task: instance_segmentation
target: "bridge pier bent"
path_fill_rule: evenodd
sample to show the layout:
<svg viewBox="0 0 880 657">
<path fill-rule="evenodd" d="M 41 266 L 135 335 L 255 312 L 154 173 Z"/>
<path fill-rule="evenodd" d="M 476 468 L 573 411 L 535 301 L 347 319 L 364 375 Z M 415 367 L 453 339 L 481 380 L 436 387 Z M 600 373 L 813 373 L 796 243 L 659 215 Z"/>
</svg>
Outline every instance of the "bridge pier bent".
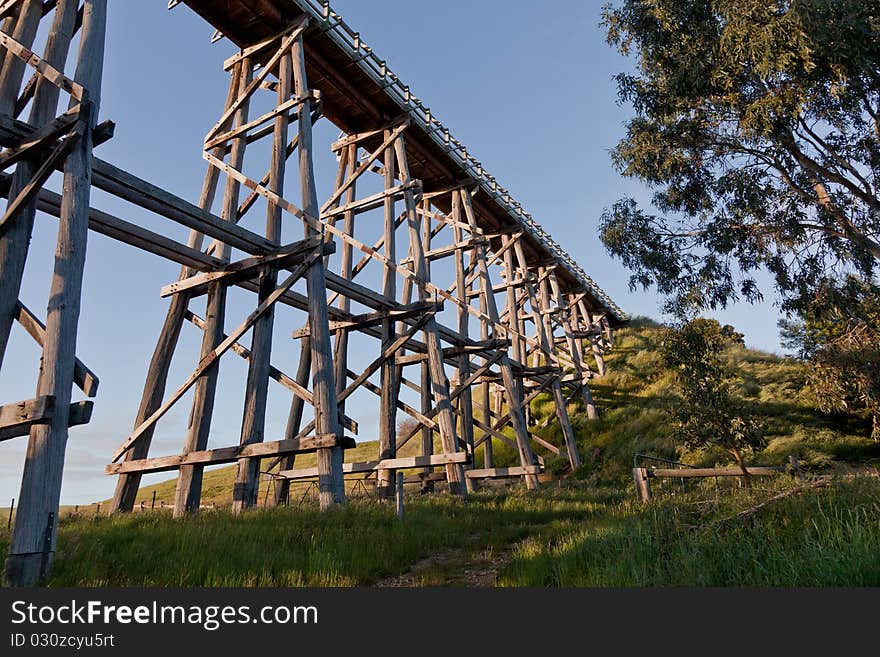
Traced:
<svg viewBox="0 0 880 657">
<path fill-rule="evenodd" d="M 200 197 L 194 204 L 95 156 L 92 149 L 113 136 L 113 122 L 99 120 L 107 0 L 9 0 L 0 4 L 0 192 L 8 200 L 0 225 L 0 365 L 15 323 L 25 329 L 42 348 L 42 365 L 35 398 L 0 407 L 0 440 L 29 437 L 16 522 L 3 578 L 11 585 L 34 585 L 48 576 L 54 550 L 64 456 L 69 427 L 88 423 L 99 377 L 74 355 L 88 232 L 92 230 L 181 265 L 179 276 L 160 290 L 170 303 L 146 376 L 133 428 L 114 450 L 105 473 L 118 477 L 111 511 L 132 511 L 143 474 L 177 470 L 174 515 L 181 516 L 200 509 L 203 469 L 213 464 L 236 464 L 232 509 L 238 513 L 256 505 L 261 476 L 276 481 L 274 504 L 286 503 L 291 481 L 317 479 L 321 509 L 345 503 L 344 475 L 373 477 L 380 495 L 393 500 L 400 470 L 412 470 L 410 481 L 446 481 L 451 494 L 464 497 L 484 478 L 521 477 L 529 488 L 537 488 L 545 457 L 560 455 L 573 470 L 582 464 L 566 407 L 575 400 L 597 418 L 589 380 L 603 373 L 612 329 L 627 320 L 620 310 L 328 5 L 320 0 L 186 0 L 167 4 L 178 12 L 189 6 L 237 48 L 223 65 L 231 77 L 227 99 L 204 139 L 205 177 Z M 18 299 L 30 237 L 38 211 L 60 219 L 54 272 L 45 322 Z M 222 358 L 248 361 L 239 444 L 217 448 L 209 445 Z M 92 186 L 190 230 L 185 244 L 90 206 Z M 150 456 L 151 443 L 160 421 L 190 390 L 190 421 L 178 455 Z M 538 436 L 528 406 L 543 393 L 551 398 L 562 437 L 559 444 Z M 200 332 L 201 349 L 182 383 L 168 380 L 173 360 L 183 331 Z M 271 385 L 280 385 L 290 394 L 285 435 L 265 435 Z M 375 395 L 380 417 L 375 434 L 349 416 L 352 394 Z M 330 198 L 320 199 L 315 162 L 330 152 L 338 163 Z M 272 354 L 279 329 L 298 342 L 300 359 L 293 369 Z M 226 305 L 231 286 L 253 293 L 253 311 L 244 318 L 233 318 Z M 376 459 L 364 462 L 345 460 L 356 436 L 378 438 Z M 328 122 L 340 131 L 335 141 L 326 145 L 315 125 Z M 43 187 L 56 169 L 64 175 L 61 195 Z M 513 466 L 495 467 L 502 445 L 517 456 Z M 315 467 L 297 467 L 296 455 L 316 452 Z M 72 78 L 64 72 L 68 51 L 79 48 Z M 365 369 L 356 366 L 355 351 L 373 355 Z M 43 43 L 35 43 L 42 21 L 50 22 Z M 193 301 L 204 297 L 204 318 L 193 310 Z M 584 356 L 588 348 L 597 363 L 594 371 Z M 75 388 L 87 399 L 73 401 Z"/>
</svg>

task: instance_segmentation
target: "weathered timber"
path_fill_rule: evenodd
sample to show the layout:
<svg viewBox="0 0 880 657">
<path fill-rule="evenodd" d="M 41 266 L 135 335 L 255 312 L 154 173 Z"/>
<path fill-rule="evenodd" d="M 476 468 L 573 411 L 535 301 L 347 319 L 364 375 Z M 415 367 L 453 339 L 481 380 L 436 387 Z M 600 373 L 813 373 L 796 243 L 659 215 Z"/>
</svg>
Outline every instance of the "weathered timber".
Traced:
<svg viewBox="0 0 880 657">
<path fill-rule="evenodd" d="M 466 471 L 465 476 L 473 479 L 494 478 L 517 477 L 528 475 L 535 475 L 542 474 L 544 470 L 541 466 L 535 465 L 533 466 L 516 466 L 505 468 L 491 468 L 473 469 Z"/>
<path fill-rule="evenodd" d="M 48 405 L 52 407 L 47 410 L 45 415 L 32 422 L 25 422 L 23 423 L 15 422 L 8 426 L 0 427 L 0 442 L 18 437 L 29 435 L 31 427 L 37 424 L 43 424 L 48 422 L 51 418 L 54 411 L 54 400 L 50 397 L 44 398 L 51 401 Z M 89 401 L 82 401 L 70 404 L 68 415 L 68 427 L 72 427 L 86 424 L 90 422 L 93 409 L 93 402 Z"/>
<path fill-rule="evenodd" d="M 215 272 L 208 272 L 192 276 L 167 285 L 161 289 L 160 296 L 166 297 L 186 291 L 191 299 L 206 294 L 213 283 L 221 283 L 226 286 L 260 277 L 268 269 L 287 269 L 302 262 L 317 246 L 322 246 L 325 256 L 335 252 L 335 243 L 323 243 L 320 238 L 310 238 L 281 248 L 270 254 L 263 256 L 255 256 L 230 264 Z"/>
<path fill-rule="evenodd" d="M 464 452 L 449 454 L 437 454 L 426 456 L 405 457 L 364 462 L 343 463 L 343 473 L 350 474 L 390 470 L 422 468 L 428 466 L 438 466 L 450 464 L 465 464 L 470 462 L 468 454 Z M 272 476 L 290 479 L 314 478 L 318 475 L 317 467 L 283 471 L 279 471 Z"/>
<path fill-rule="evenodd" d="M 677 469 L 647 469 L 647 477 L 656 478 L 700 478 L 724 476 L 739 477 L 745 476 L 741 468 L 699 468 Z M 784 471 L 784 467 L 748 467 L 747 470 L 750 476 L 772 476 L 777 475 Z"/>
<path fill-rule="evenodd" d="M 335 380 L 328 319 L 326 284 L 323 260 L 319 259 L 308 269 L 307 284 L 309 303 L 309 321 L 315 417 L 315 425 L 318 433 L 340 434 Z M 311 117 L 306 107 L 300 106 L 298 125 L 300 138 L 299 153 L 301 195 L 304 212 L 309 216 L 317 216 L 319 211 L 312 152 L 313 146 Z M 319 486 L 319 506 L 324 510 L 345 502 L 344 482 L 341 470 L 343 458 L 342 450 L 338 448 L 318 450 Z M 303 41 L 301 35 L 293 41 L 291 50 L 295 94 L 304 94 L 308 88 Z M 314 228 L 305 224 L 306 238 L 317 233 Z M 342 195 L 338 188 L 335 193 Z"/>
<path fill-rule="evenodd" d="M 113 475 L 134 472 L 143 474 L 175 470 L 182 467 L 198 465 L 203 466 L 230 463 L 244 459 L 274 456 L 292 453 L 304 453 L 335 446 L 354 447 L 353 439 L 339 441 L 336 436 L 318 436 L 300 439 L 258 443 L 206 450 L 192 451 L 183 454 L 117 463 L 107 465 L 105 469 L 106 474 Z"/>
<path fill-rule="evenodd" d="M 66 448 L 83 275 L 85 264 L 92 165 L 92 131 L 96 123 L 100 104 L 106 22 L 106 0 L 87 0 L 83 6 L 83 26 L 75 76 L 76 84 L 88 90 L 88 98 L 83 100 L 83 132 L 64 162 L 63 187 L 65 194 L 59 226 L 54 269 L 50 290 L 41 370 L 37 388 L 37 396 L 52 395 L 55 399 L 55 410 L 49 424 L 32 426 L 22 479 L 19 507 L 3 577 L 7 584 L 22 586 L 33 585 L 48 575 L 56 538 L 56 523 L 47 528 L 47 518 L 57 519 L 64 459 Z"/>
</svg>

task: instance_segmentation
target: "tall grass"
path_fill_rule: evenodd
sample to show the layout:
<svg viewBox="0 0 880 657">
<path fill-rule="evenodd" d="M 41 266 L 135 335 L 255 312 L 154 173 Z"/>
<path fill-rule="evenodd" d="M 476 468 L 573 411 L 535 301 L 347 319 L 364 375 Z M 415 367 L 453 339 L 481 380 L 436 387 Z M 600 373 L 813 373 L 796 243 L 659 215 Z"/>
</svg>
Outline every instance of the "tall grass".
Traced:
<svg viewBox="0 0 880 657">
<path fill-rule="evenodd" d="M 646 507 L 628 500 L 608 509 L 608 514 L 595 524 L 561 529 L 552 536 L 533 537 L 523 542 L 500 582 L 507 586 L 674 586 L 681 585 L 730 587 L 749 586 L 880 586 L 880 480 L 862 478 L 837 484 L 832 489 L 812 491 L 774 503 L 744 521 L 728 521 L 739 509 L 746 508 L 767 492 L 734 492 L 718 501 L 696 499 L 696 495 L 663 500 Z"/>
<path fill-rule="evenodd" d="M 311 508 L 262 509 L 236 517 L 221 509 L 178 521 L 160 512 L 111 517 L 67 516 L 60 521 L 58 548 L 50 586 L 362 586 L 409 571 L 415 561 L 441 553 L 454 553 L 433 571 L 413 580 L 417 584 L 463 583 L 462 573 L 473 566 L 477 555 L 505 553 L 511 562 L 501 571 L 498 583 L 505 586 L 853 586 L 880 585 L 880 479 L 861 477 L 776 502 L 742 522 L 719 522 L 773 494 L 774 490 L 734 491 L 715 497 L 703 490 L 643 505 L 634 502 L 631 490 L 611 487 L 596 488 L 577 480 L 527 493 L 520 488 L 479 492 L 463 504 L 443 494 L 407 497 L 405 520 L 398 521 L 390 505 L 357 501 L 326 514 Z M 9 535 L 0 531 L 0 550 L 5 551 Z M 771 486 L 782 487 L 793 485 L 782 476 Z"/>
<path fill-rule="evenodd" d="M 662 363 L 660 356 L 661 333 L 657 324 L 646 318 L 634 318 L 629 325 L 615 332 L 616 346 L 607 356 L 608 374 L 592 379 L 590 385 L 601 414 L 599 421 L 588 420 L 577 402 L 569 410 L 585 466 L 576 475 L 596 482 L 621 483 L 629 479 L 633 453 L 642 452 L 708 467 L 730 463 L 730 455 L 719 449 L 688 451 L 680 446 L 670 412 L 678 403 L 673 374 Z M 791 454 L 797 456 L 804 467 L 817 472 L 855 462 L 863 469 L 880 465 L 880 444 L 870 439 L 870 421 L 866 414 L 826 414 L 817 410 L 816 402 L 805 385 L 803 366 L 792 359 L 737 346 L 730 349 L 726 355 L 738 378 L 737 392 L 742 401 L 760 418 L 765 428 L 766 447 L 748 456 L 751 464 L 784 465 Z M 551 400 L 546 396 L 533 401 L 532 408 L 539 420 L 554 412 Z M 559 427 L 553 421 L 548 428 L 536 432 L 558 445 L 563 445 Z M 548 458 L 548 465 L 561 467 L 564 460 Z"/>
<path fill-rule="evenodd" d="M 168 512 L 151 512 L 109 517 L 67 515 L 60 521 L 57 551 L 50 586 L 349 586 L 367 584 L 378 579 L 407 571 L 412 562 L 441 548 L 470 547 L 477 549 L 500 547 L 525 537 L 536 527 L 558 518 L 578 517 L 591 507 L 587 504 L 545 495 L 534 498 L 515 492 L 507 494 L 481 493 L 464 504 L 444 494 L 408 499 L 404 522 L 398 521 L 392 505 L 354 500 L 342 508 L 324 514 L 313 508 L 267 508 L 236 516 L 223 509 L 175 521 Z M 9 535 L 0 532 L 0 550 L 6 550 Z"/>
</svg>

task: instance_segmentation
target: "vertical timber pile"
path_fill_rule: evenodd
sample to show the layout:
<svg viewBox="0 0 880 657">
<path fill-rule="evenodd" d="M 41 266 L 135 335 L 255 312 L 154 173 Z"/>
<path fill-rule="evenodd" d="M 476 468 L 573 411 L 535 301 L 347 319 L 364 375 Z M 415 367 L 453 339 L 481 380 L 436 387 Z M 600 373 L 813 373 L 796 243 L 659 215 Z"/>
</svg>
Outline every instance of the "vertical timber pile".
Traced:
<svg viewBox="0 0 880 657">
<path fill-rule="evenodd" d="M 220 360 L 216 359 L 196 381 L 187 434 L 182 453 L 205 450 L 209 439 L 219 374 Z M 206 314 L 201 348 L 200 363 L 209 356 L 224 339 L 224 327 L 226 315 L 227 287 L 222 281 L 210 283 L 207 291 Z M 198 511 L 201 504 L 203 465 L 184 465 L 179 470 L 174 503 L 174 517 L 181 517 L 187 513 Z M 227 222 L 234 222 L 238 207 L 240 183 L 232 177 L 227 177 L 222 203 L 221 218 Z M 251 62 L 243 58 L 236 66 L 232 76 L 237 85 L 236 102 L 241 101 L 251 80 Z M 230 149 L 230 167 L 241 168 L 245 155 L 246 141 L 242 138 L 234 140 Z M 232 128 L 238 128 L 248 122 L 249 98 L 244 98 L 235 114 Z M 224 263 L 229 263 L 231 247 L 224 243 L 217 243 L 218 258 Z"/>
<path fill-rule="evenodd" d="M 461 202 L 459 194 L 453 194 L 453 203 L 452 218 L 454 223 L 452 228 L 455 250 L 456 296 L 467 304 L 469 299 L 465 275 L 463 236 L 461 225 Z M 464 438 L 467 451 L 473 462 L 474 456 L 474 404 L 471 390 L 471 386 L 467 386 L 457 400 L 461 432 Z M 467 342 L 469 335 L 469 315 L 465 306 L 459 305 L 457 309 L 458 333 L 463 342 Z M 463 350 L 458 359 L 458 365 L 457 370 L 459 383 L 466 381 L 470 374 L 470 356 Z M 470 491 L 475 490 L 477 485 L 475 479 L 466 479 Z M 425 218 L 426 226 L 431 227 L 426 214 Z M 460 193 L 468 195 L 463 189 Z M 430 237 L 430 229 L 426 233 Z"/>
<path fill-rule="evenodd" d="M 306 277 L 309 303 L 308 309 L 310 341 L 313 375 L 315 426 L 317 433 L 341 438 L 331 342 L 328 321 L 327 294 L 323 259 L 318 259 L 310 266 Z M 312 151 L 312 120 L 308 102 L 300 104 L 298 115 L 300 180 L 304 215 L 314 221 L 320 217 L 320 211 L 314 174 Z M 341 446 L 318 449 L 317 456 L 319 479 L 319 501 L 321 509 L 325 510 L 344 502 L 345 494 L 342 470 L 343 455 Z M 304 97 L 309 91 L 307 81 L 302 31 L 293 43 L 292 53 L 294 85 L 297 96 Z M 317 230 L 307 223 L 305 227 L 306 238 L 318 234 Z"/>
<path fill-rule="evenodd" d="M 5 578 L 11 584 L 33 583 L 46 576 L 52 555 L 68 426 L 88 422 L 92 402 L 71 403 L 73 385 L 95 397 L 98 380 L 74 355 L 88 230 L 93 229 L 180 265 L 178 281 L 161 288 L 170 305 L 151 361 L 132 433 L 115 452 L 106 473 L 119 476 L 111 511 L 132 511 L 143 473 L 178 471 L 174 510 L 176 517 L 200 508 L 204 466 L 236 464 L 233 509 L 238 513 L 255 505 L 263 466 L 275 480 L 273 503 L 286 503 L 292 479 L 317 477 L 322 510 L 345 502 L 343 472 L 376 474 L 379 494 L 393 498 L 401 470 L 417 470 L 425 488 L 445 474 L 451 493 L 464 497 L 484 477 L 522 476 L 529 488 L 537 487 L 544 461 L 536 447 L 558 455 L 562 450 L 530 430 L 529 403 L 545 390 L 552 394 L 572 469 L 580 464 L 565 404 L 580 393 L 591 418 L 595 413 L 583 351 L 588 340 L 600 376 L 605 372 L 603 353 L 611 344 L 611 323 L 621 317 L 537 225 L 481 170 L 441 124 L 384 94 L 399 84 L 383 64 L 379 86 L 372 74 L 347 76 L 373 57 L 370 51 L 340 67 L 338 57 L 322 58 L 321 49 L 344 47 L 330 39 L 310 39 L 341 24 L 316 15 L 305 0 L 290 0 L 281 11 L 272 1 L 184 2 L 224 23 L 237 3 L 254 8 L 255 24 L 230 24 L 242 49 L 223 64 L 232 77 L 223 113 L 204 140 L 208 169 L 197 206 L 92 156 L 92 148 L 112 134 L 110 125 L 97 127 L 107 0 L 84 0 L 9 0 L 1 2 L 0 67 L 0 194 L 10 199 L 0 223 L 0 366 L 13 322 L 18 321 L 43 349 L 36 399 L 0 407 L 0 440 L 29 434 L 28 454 Z M 60 217 L 54 276 L 45 326 L 18 298 L 36 209 Z M 248 362 L 245 398 L 238 445 L 208 449 L 222 356 L 230 350 Z M 347 399 L 360 389 L 380 397 L 379 460 L 344 464 L 343 448 L 354 446 L 342 429 L 358 432 L 357 422 L 345 415 Z M 190 230 L 186 245 L 90 207 L 90 185 Z M 330 148 L 340 156 L 336 184 L 331 200 L 319 205 L 313 125 L 325 113 L 345 134 Z M 271 363 L 277 302 L 308 316 L 304 327 L 294 332 L 301 355 L 293 378 Z M 189 425 L 181 454 L 147 458 L 157 422 L 193 388 Z M 187 321 L 203 333 L 198 365 L 193 373 L 165 399 L 172 359 Z M 293 393 L 286 430 L 279 441 L 266 436 L 269 379 Z M 232 285 L 256 295 L 256 309 L 226 336 L 227 292 Z M 349 339 L 354 332 L 379 342 L 379 356 L 361 374 L 350 370 Z M 261 179 L 244 174 L 246 146 L 271 137 L 271 163 Z M 374 210 L 383 213 L 381 236 L 371 247 L 354 237 L 364 223 L 356 215 Z M 492 447 L 495 439 L 517 450 L 521 467 L 494 468 Z M 285 199 L 285 175 L 295 151 L 301 208 Z M 267 203 L 264 230 L 250 231 L 241 221 L 260 197 Z M 384 177 L 383 191 L 360 199 L 358 179 L 369 170 Z M 354 280 L 370 262 L 382 266 L 381 293 Z M 76 30 L 82 30 L 75 80 L 64 78 L 63 69 Z M 302 223 L 306 238 L 290 245 L 282 242 L 283 216 Z M 276 101 L 272 111 L 252 119 L 251 98 L 266 91 Z M 32 52 L 42 18 L 53 15 L 42 58 Z M 55 169 L 63 170 L 63 196 L 41 188 Z M 297 453 L 317 452 L 317 467 L 293 470 Z M 456 322 L 443 326 L 438 317 L 446 302 L 455 305 Z M 400 457 L 407 441 L 420 435 L 419 456 Z M 61 90 L 71 95 L 70 110 L 55 118 Z M 206 296 L 205 318 L 190 311 L 192 300 Z M 212 214 L 222 175 L 226 176 L 220 210 Z M 483 468 L 474 468 L 475 451 L 485 442 Z M 400 396 L 403 385 L 419 397 L 411 406 Z M 480 321 L 480 341 L 471 338 L 471 315 Z M 338 274 L 329 269 L 337 245 L 341 247 Z M 436 283 L 446 270 L 455 278 L 445 289 Z M 38 70 L 21 91 L 26 64 Z M 397 428 L 399 410 L 416 422 Z M 499 313 L 496 294 L 506 296 L 505 312 Z M 419 369 L 421 377 L 404 377 L 408 366 Z M 305 406 L 312 406 L 314 419 L 304 424 Z M 432 264 L 451 256 L 450 268 Z M 29 106 L 28 123 L 16 119 Z M 371 311 L 354 315 L 353 303 Z M 252 330 L 250 349 L 240 341 Z M 292 289 L 302 278 L 306 293 Z M 232 263 L 233 250 L 247 256 Z"/>
<path fill-rule="evenodd" d="M 11 329 L 15 319 L 18 300 L 36 212 L 36 201 L 32 200 L 21 206 L 15 215 L 10 218 L 10 225 L 0 237 L 0 290 L 4 291 L 0 296 L 0 366 L 3 361 Z M 62 0 L 57 4 L 42 60 L 55 69 L 63 69 L 76 27 L 78 0 Z M 8 51 L 0 49 L 0 57 L 5 57 L 0 68 L 0 115 L 14 115 L 26 63 Z M 61 89 L 47 80 L 38 78 L 31 111 L 28 122 L 34 126 L 42 126 L 54 118 Z M 9 20 L 14 27 L 11 36 L 27 48 L 32 45 L 43 13 L 42 3 L 37 0 L 30 0 L 21 4 L 17 18 L 13 15 Z M 25 188 L 39 169 L 40 161 L 25 159 L 19 163 L 13 176 L 9 197 L 14 200 Z"/>
<path fill-rule="evenodd" d="M 106 27 L 106 0 L 86 0 L 83 8 L 82 31 L 75 80 L 83 88 L 77 125 L 78 135 L 65 161 L 63 171 L 63 193 L 54 271 L 51 286 L 41 369 L 38 384 L 38 395 L 52 395 L 55 399 L 55 410 L 49 422 L 31 427 L 17 515 L 8 556 L 5 563 L 4 580 L 9 585 L 30 586 L 47 577 L 55 547 L 62 475 L 68 431 L 70 400 L 74 381 L 75 351 L 87 241 L 92 167 L 92 135 L 99 111 Z"/>
<path fill-rule="evenodd" d="M 274 307 L 254 324 L 246 388 L 246 394 L 240 441 L 241 445 L 263 442 L 265 425 L 274 322 Z M 238 513 L 257 504 L 260 458 L 251 458 L 238 461 L 233 494 L 233 512 Z M 273 193 L 283 196 L 289 121 L 287 113 L 282 111 L 275 119 L 273 128 L 271 164 L 268 187 Z M 290 99 L 292 86 L 292 56 L 289 52 L 281 55 L 278 65 L 277 105 L 281 106 Z M 268 201 L 265 237 L 274 244 L 280 246 L 282 225 L 282 209 L 276 202 Z M 278 280 L 277 270 L 269 268 L 261 272 L 258 282 L 260 303 L 265 302 L 276 288 Z M 243 59 L 242 63 L 250 67 L 250 59 Z M 306 102 L 304 111 L 309 112 L 310 108 Z M 237 198 L 233 209 L 238 212 Z"/>
<path fill-rule="evenodd" d="M 498 363 L 507 400 L 510 418 L 514 431 L 520 461 L 523 467 L 533 466 L 537 463 L 529 441 L 529 435 L 523 408 L 524 404 L 521 385 L 514 375 L 510 361 L 505 351 Z M 489 321 L 496 327 L 500 322 L 493 287 L 488 268 L 485 244 L 477 245 L 477 270 L 479 274 L 482 305 L 486 308 Z M 469 193 L 460 189 L 459 193 L 464 209 L 468 224 L 473 229 L 477 228 L 476 218 Z M 538 489 L 537 475 L 527 473 L 524 477 L 528 489 Z M 515 304 L 507 306 L 515 312 Z M 517 350 L 515 346 L 513 358 L 517 358 Z M 508 300 L 512 289 L 508 288 Z M 517 336 L 513 338 L 516 346 Z M 511 285 L 511 279 L 506 284 Z"/>
<path fill-rule="evenodd" d="M 167 384 L 172 361 L 186 317 L 190 300 L 190 293 L 182 292 L 172 296 L 168 311 L 149 365 L 140 403 L 134 424 L 137 428 L 161 407 Z M 111 506 L 110 512 L 131 512 L 134 507 L 142 476 L 139 472 L 119 475 Z M 200 209 L 210 211 L 214 203 L 220 177 L 220 170 L 209 164 L 205 175 L 198 205 Z M 141 439 L 126 455 L 126 461 L 147 458 L 155 427 L 151 427 L 144 434 Z M 225 104 L 224 111 L 230 108 L 238 93 L 238 76 L 232 76 Z M 190 231 L 187 244 L 190 248 L 201 249 L 205 238 L 202 232 L 194 229 Z M 179 280 L 184 280 L 196 274 L 195 269 L 185 266 L 181 269 Z M 223 157 L 226 146 L 218 146 L 214 151 L 215 157 Z M 222 129 L 228 129 L 228 122 L 223 124 Z"/>
<path fill-rule="evenodd" d="M 449 382 L 444 369 L 444 361 L 436 321 L 432 315 L 425 324 L 424 335 L 435 403 L 438 410 L 437 416 L 441 440 L 445 454 L 458 452 L 458 439 L 455 427 L 455 420 L 450 398 Z M 419 230 L 419 220 L 406 153 L 404 140 L 401 135 L 393 143 L 403 189 L 409 230 L 411 251 L 417 282 L 419 301 L 424 302 L 428 299 L 427 280 L 427 264 Z M 465 497 L 466 493 L 463 468 L 460 464 L 449 463 L 445 466 L 450 492 L 454 495 Z"/>
<path fill-rule="evenodd" d="M 396 457 L 396 409 L 396 399 L 399 387 L 397 367 L 393 358 L 383 360 L 380 371 L 381 383 L 379 441 L 379 460 L 390 459 Z M 395 232 L 396 224 L 395 201 L 393 196 L 387 195 L 383 203 L 383 238 L 386 263 L 383 269 L 382 292 L 387 299 L 396 299 L 397 293 L 396 281 L 397 273 L 392 264 L 397 261 Z M 383 151 L 384 184 L 386 192 L 396 185 L 396 171 L 394 147 L 390 143 Z M 397 481 L 393 471 L 382 469 L 377 472 L 377 493 L 380 498 L 391 499 Z M 381 347 L 384 353 L 396 339 L 395 322 L 390 319 L 382 321 Z M 383 136 L 387 143 L 392 137 L 391 130 L 385 130 Z"/>
</svg>

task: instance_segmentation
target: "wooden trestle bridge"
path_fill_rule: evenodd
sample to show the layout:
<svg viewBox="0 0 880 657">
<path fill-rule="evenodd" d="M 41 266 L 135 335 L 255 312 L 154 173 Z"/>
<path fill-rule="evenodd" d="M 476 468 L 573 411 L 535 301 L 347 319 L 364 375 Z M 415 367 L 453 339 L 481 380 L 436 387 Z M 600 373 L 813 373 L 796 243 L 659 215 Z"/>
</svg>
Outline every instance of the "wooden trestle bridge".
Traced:
<svg viewBox="0 0 880 657">
<path fill-rule="evenodd" d="M 343 475 L 373 472 L 381 495 L 392 495 L 398 469 L 414 469 L 424 480 L 444 478 L 452 494 L 463 496 L 482 477 L 517 476 L 536 488 L 545 453 L 562 451 L 574 469 L 581 463 L 565 405 L 579 396 L 591 417 L 597 417 L 588 382 L 604 372 L 603 351 L 612 345 L 612 329 L 627 317 L 324 1 L 313 0 L 171 0 L 168 9 L 195 11 L 238 50 L 224 64 L 231 77 L 226 103 L 203 141 L 207 171 L 200 197 L 192 203 L 93 155 L 93 148 L 112 137 L 114 124 L 99 117 L 108 0 L 0 0 L 0 194 L 9 199 L 0 219 L 0 363 L 16 323 L 43 348 L 36 397 L 0 406 L 0 440 L 28 436 L 29 444 L 4 580 L 30 586 L 45 577 L 53 555 L 64 457 L 69 428 L 89 421 L 99 378 L 75 355 L 87 237 L 90 230 L 180 264 L 180 278 L 161 289 L 171 302 L 146 377 L 134 428 L 113 451 L 106 473 L 119 476 L 112 510 L 131 511 L 143 474 L 177 470 L 175 515 L 199 508 L 203 467 L 237 462 L 233 499 L 236 512 L 255 505 L 261 472 L 273 472 L 276 502 L 284 503 L 292 479 L 317 476 L 322 509 L 344 502 Z M 58 240 L 46 314 L 22 305 L 19 293 L 36 211 L 58 217 Z M 245 403 L 238 446 L 207 448 L 222 356 L 247 360 Z M 364 430 L 346 414 L 346 400 L 360 388 L 376 393 L 380 414 L 376 462 L 345 463 L 344 452 Z M 191 230 L 186 244 L 90 206 L 92 186 Z M 191 416 L 179 455 L 149 454 L 156 423 L 191 389 Z M 328 120 L 343 133 L 329 147 L 339 160 L 334 191 L 328 199 L 318 198 L 313 158 L 317 148 L 312 124 Z M 552 395 L 565 442 L 562 450 L 529 432 L 528 403 L 542 392 Z M 295 369 L 271 360 L 277 303 L 301 312 L 301 324 L 279 328 L 299 342 L 300 357 Z M 270 379 L 292 393 L 285 435 L 264 436 Z M 201 331 L 201 353 L 178 355 L 192 360 L 192 373 L 184 382 L 168 380 L 172 359 L 182 330 Z M 355 331 L 374 340 L 376 359 L 362 372 L 349 369 L 349 339 Z M 231 285 L 254 293 L 254 311 L 245 318 L 227 317 L 226 300 Z M 245 161 L 257 140 L 271 141 L 271 157 L 261 165 L 262 178 L 245 175 Z M 519 456 L 519 467 L 494 468 L 493 439 L 513 445 Z M 296 454 L 317 452 L 316 469 L 294 468 Z M 421 456 L 400 458 L 397 451 L 411 440 L 421 442 Z M 42 187 L 56 170 L 63 176 L 62 195 Z M 366 223 L 385 226 L 379 240 L 361 238 Z M 380 292 L 356 280 L 368 268 L 381 283 Z M 400 400 L 402 386 L 419 393 L 418 409 Z M 257 116 L 250 106 L 271 97 L 274 108 Z M 430 275 L 446 258 L 450 282 Z M 75 72 L 65 72 L 65 62 L 76 47 Z M 205 296 L 203 318 L 190 305 Z M 474 470 L 475 454 L 482 454 L 482 467 Z M 382 191 L 364 194 L 368 182 Z"/>
</svg>

